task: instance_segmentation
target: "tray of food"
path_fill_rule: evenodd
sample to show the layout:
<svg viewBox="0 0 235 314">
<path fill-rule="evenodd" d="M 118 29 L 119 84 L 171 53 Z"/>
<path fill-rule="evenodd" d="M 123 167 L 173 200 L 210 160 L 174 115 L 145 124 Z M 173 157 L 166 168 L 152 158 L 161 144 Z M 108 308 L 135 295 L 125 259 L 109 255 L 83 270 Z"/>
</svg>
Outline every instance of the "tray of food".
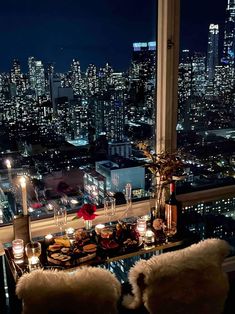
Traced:
<svg viewBox="0 0 235 314">
<path fill-rule="evenodd" d="M 74 266 L 91 260 L 95 258 L 97 254 L 97 243 L 92 243 L 90 238 L 85 232 L 77 233 L 75 240 L 71 243 L 68 239 L 59 238 L 55 238 L 55 243 L 48 246 L 47 251 L 47 261 L 51 264 L 66 267 Z"/>
</svg>

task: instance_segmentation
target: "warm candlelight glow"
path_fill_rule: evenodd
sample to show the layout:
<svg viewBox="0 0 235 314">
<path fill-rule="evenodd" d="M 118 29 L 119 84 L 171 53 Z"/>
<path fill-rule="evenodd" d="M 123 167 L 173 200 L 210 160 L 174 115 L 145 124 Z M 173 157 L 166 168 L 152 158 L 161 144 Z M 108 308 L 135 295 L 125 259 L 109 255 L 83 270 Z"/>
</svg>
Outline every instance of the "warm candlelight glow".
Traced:
<svg viewBox="0 0 235 314">
<path fill-rule="evenodd" d="M 22 188 L 25 187 L 26 187 L 26 178 L 23 176 L 22 176 L 19 181 L 20 181 L 20 184 Z"/>
<path fill-rule="evenodd" d="M 100 235 L 101 234 L 101 230 L 105 228 L 105 225 L 103 224 L 97 224 L 95 227 L 95 231 L 97 235 Z"/>
<path fill-rule="evenodd" d="M 142 218 L 138 218 L 140 219 L 137 219 L 137 229 L 140 235 L 140 236 L 144 236 L 146 231 L 146 220 Z"/>
<path fill-rule="evenodd" d="M 20 183 L 22 190 L 22 203 L 23 211 L 23 215 L 27 215 L 28 214 L 27 203 L 27 198 L 26 183 L 26 179 L 23 175 L 20 179 Z"/>
<path fill-rule="evenodd" d="M 143 239 L 145 239 L 145 243 L 150 244 L 155 242 L 155 239 L 154 232 L 150 230 L 147 230 L 145 234 L 145 238 Z"/>
<path fill-rule="evenodd" d="M 21 239 L 16 239 L 12 241 L 12 247 L 14 258 L 18 258 L 18 259 L 23 257 L 24 253 L 24 241 Z"/>
<path fill-rule="evenodd" d="M 53 239 L 53 235 L 51 234 L 49 234 L 45 236 L 46 241 L 47 240 L 49 240 Z"/>
<path fill-rule="evenodd" d="M 65 230 L 68 237 L 69 236 L 73 236 L 75 231 L 75 229 L 71 227 L 69 228 L 68 228 Z"/>
<path fill-rule="evenodd" d="M 4 162 L 6 163 L 6 167 L 9 169 L 11 169 L 11 163 L 9 159 L 8 159 Z"/>
</svg>

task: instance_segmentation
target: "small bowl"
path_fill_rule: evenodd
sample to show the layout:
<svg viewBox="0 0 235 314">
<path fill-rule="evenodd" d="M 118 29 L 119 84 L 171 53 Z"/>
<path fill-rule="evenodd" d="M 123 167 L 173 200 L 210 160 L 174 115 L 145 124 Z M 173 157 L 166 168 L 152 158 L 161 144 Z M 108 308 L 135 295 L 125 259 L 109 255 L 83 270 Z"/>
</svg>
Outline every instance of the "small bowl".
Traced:
<svg viewBox="0 0 235 314">
<path fill-rule="evenodd" d="M 101 232 L 101 238 L 106 239 L 110 239 L 113 235 L 113 230 L 110 228 L 106 227 L 102 229 Z"/>
</svg>

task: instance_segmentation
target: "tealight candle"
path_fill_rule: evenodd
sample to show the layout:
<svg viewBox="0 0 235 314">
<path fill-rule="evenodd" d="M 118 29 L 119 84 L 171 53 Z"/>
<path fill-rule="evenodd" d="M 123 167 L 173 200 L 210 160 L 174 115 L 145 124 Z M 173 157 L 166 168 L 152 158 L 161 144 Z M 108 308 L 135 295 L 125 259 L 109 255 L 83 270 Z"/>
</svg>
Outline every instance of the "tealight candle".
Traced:
<svg viewBox="0 0 235 314">
<path fill-rule="evenodd" d="M 66 231 L 66 234 L 69 238 L 74 236 L 75 229 L 71 227 L 69 228 L 68 228 L 64 231 Z"/>
<path fill-rule="evenodd" d="M 154 232 L 150 230 L 147 230 L 145 234 L 144 241 L 145 239 L 145 243 L 150 244 L 154 243 L 155 241 L 155 239 Z"/>
<path fill-rule="evenodd" d="M 28 259 L 29 270 L 32 271 L 40 267 L 40 261 L 38 257 L 37 256 L 33 256 L 29 258 Z"/>
<path fill-rule="evenodd" d="M 97 224 L 95 227 L 95 231 L 97 235 L 100 235 L 101 234 L 101 230 L 105 228 L 105 225 L 103 224 Z"/>
<path fill-rule="evenodd" d="M 140 235 L 140 236 L 144 236 L 146 231 L 146 220 L 144 218 L 140 218 L 138 219 L 137 220 L 137 229 Z"/>
<path fill-rule="evenodd" d="M 45 244 L 48 245 L 52 244 L 53 242 L 53 235 L 51 234 L 47 234 L 45 237 Z"/>
<path fill-rule="evenodd" d="M 150 216 L 149 215 L 145 215 L 140 218 L 142 218 L 146 220 L 146 222 L 150 221 Z"/>
<path fill-rule="evenodd" d="M 23 258 L 24 252 L 24 241 L 21 239 L 16 239 L 12 241 L 12 247 L 14 258 L 18 259 Z"/>
</svg>

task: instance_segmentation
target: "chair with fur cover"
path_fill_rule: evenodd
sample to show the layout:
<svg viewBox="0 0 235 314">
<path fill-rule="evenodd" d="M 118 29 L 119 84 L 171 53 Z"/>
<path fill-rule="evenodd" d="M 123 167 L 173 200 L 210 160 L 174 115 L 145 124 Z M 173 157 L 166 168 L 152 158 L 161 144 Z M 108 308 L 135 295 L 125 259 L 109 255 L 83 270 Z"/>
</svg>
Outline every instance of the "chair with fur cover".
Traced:
<svg viewBox="0 0 235 314">
<path fill-rule="evenodd" d="M 119 282 L 113 274 L 107 270 L 93 267 L 84 267 L 72 273 L 62 272 L 64 271 L 42 270 L 36 270 L 31 273 L 23 275 L 19 280 L 16 287 L 16 293 L 18 297 L 23 300 L 23 314 L 60 314 L 77 314 L 113 314 L 117 313 L 117 303 L 120 297 L 121 291 L 121 286 Z"/>
<path fill-rule="evenodd" d="M 230 248 L 227 242 L 219 239 L 207 239 L 184 249 L 155 256 L 146 261 L 144 260 L 139 261 L 129 272 L 129 281 L 132 287 L 133 295 L 124 296 L 123 305 L 130 309 L 135 309 L 143 304 L 150 313 L 165 314 L 184 314 L 188 313 L 193 314 L 222 314 L 229 288 L 227 275 L 222 271 L 222 263 L 225 257 L 229 254 Z"/>
</svg>

